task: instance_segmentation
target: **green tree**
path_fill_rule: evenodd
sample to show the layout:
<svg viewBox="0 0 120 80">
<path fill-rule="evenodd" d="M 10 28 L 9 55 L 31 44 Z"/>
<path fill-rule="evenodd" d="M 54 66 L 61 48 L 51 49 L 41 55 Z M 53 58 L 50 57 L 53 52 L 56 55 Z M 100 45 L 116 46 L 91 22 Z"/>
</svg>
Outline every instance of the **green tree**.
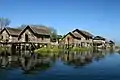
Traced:
<svg viewBox="0 0 120 80">
<path fill-rule="evenodd" d="M 0 26 L 1 30 L 5 27 L 9 25 L 10 24 L 10 20 L 7 18 L 5 18 L 1 17 L 0 20 Z"/>
<path fill-rule="evenodd" d="M 57 35 L 57 39 L 62 39 L 63 36 L 61 35 Z"/>
<path fill-rule="evenodd" d="M 54 27 L 49 27 L 51 35 L 51 41 L 56 42 L 56 41 L 58 37 L 56 29 L 52 28 Z"/>
</svg>

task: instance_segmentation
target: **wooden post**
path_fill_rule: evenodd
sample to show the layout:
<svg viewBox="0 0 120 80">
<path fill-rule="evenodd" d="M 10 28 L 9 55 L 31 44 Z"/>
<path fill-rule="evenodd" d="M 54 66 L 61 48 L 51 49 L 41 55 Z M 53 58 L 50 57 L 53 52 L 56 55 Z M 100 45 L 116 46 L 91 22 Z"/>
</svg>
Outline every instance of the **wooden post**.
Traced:
<svg viewBox="0 0 120 80">
<path fill-rule="evenodd" d="M 17 50 L 17 46 L 18 45 L 14 44 L 15 49 L 14 54 L 16 54 Z"/>
<path fill-rule="evenodd" d="M 5 57 L 7 53 L 7 51 L 6 46 L 7 48 L 6 44 L 5 42 Z"/>
<path fill-rule="evenodd" d="M 31 55 L 31 44 L 29 44 L 29 52 Z"/>
<path fill-rule="evenodd" d="M 31 44 L 29 42 L 29 53 L 31 53 Z"/>
<path fill-rule="evenodd" d="M 69 42 L 70 38 L 68 37 L 67 39 L 68 43 L 68 47 L 67 47 L 69 50 Z"/>
<path fill-rule="evenodd" d="M 22 44 L 20 42 L 20 55 L 18 56 L 21 56 L 22 52 Z"/>
<path fill-rule="evenodd" d="M 19 51 L 18 56 L 20 55 L 21 47 L 19 42 L 18 46 L 19 50 L 17 51 Z"/>
<path fill-rule="evenodd" d="M 12 45 L 11 50 L 11 54 L 14 54 L 15 50 L 15 46 L 12 42 L 11 47 Z"/>
<path fill-rule="evenodd" d="M 26 56 L 26 42 L 24 46 L 25 48 L 25 50 L 24 51 Z"/>
</svg>

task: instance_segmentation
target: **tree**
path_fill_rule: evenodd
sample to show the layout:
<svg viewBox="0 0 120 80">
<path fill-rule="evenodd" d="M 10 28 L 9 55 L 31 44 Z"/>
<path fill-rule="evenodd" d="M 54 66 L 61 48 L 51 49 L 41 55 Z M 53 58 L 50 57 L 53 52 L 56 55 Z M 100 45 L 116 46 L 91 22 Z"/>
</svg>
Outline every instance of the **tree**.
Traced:
<svg viewBox="0 0 120 80">
<path fill-rule="evenodd" d="M 5 27 L 9 25 L 10 24 L 10 20 L 7 18 L 2 18 L 1 16 L 0 21 L 0 26 L 1 30 Z"/>
<path fill-rule="evenodd" d="M 57 39 L 62 39 L 63 36 L 61 35 L 57 35 Z"/>
<path fill-rule="evenodd" d="M 53 27 L 49 27 L 51 35 L 51 41 L 56 42 L 56 41 L 58 37 L 57 32 Z"/>
</svg>

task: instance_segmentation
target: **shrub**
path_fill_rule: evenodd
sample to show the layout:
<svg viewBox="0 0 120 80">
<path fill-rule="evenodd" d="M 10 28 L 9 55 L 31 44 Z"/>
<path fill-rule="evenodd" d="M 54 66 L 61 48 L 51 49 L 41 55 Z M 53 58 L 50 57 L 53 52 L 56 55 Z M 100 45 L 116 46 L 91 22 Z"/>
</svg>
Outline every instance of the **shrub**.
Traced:
<svg viewBox="0 0 120 80">
<path fill-rule="evenodd" d="M 42 55 L 49 55 L 51 53 L 58 53 L 63 50 L 58 48 L 59 47 L 53 46 L 55 47 L 46 47 L 40 48 L 35 50 L 34 52 L 39 54 Z"/>
<path fill-rule="evenodd" d="M 87 51 L 92 50 L 92 48 L 82 47 L 74 47 L 70 50 L 73 51 Z"/>
</svg>

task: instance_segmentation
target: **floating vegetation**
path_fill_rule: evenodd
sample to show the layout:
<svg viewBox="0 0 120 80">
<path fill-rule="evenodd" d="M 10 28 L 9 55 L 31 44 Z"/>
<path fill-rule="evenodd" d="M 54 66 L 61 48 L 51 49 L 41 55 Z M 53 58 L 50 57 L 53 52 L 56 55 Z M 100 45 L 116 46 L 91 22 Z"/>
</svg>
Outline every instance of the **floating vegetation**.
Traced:
<svg viewBox="0 0 120 80">
<path fill-rule="evenodd" d="M 70 51 L 88 51 L 92 50 L 92 48 L 82 47 L 72 47 L 74 48 L 70 49 Z"/>
<path fill-rule="evenodd" d="M 40 52 L 45 53 L 50 53 L 50 52 L 54 53 L 62 51 L 63 50 L 57 47 L 44 47 L 42 48 L 36 49 L 35 52 L 38 53 L 42 53 Z"/>
</svg>

